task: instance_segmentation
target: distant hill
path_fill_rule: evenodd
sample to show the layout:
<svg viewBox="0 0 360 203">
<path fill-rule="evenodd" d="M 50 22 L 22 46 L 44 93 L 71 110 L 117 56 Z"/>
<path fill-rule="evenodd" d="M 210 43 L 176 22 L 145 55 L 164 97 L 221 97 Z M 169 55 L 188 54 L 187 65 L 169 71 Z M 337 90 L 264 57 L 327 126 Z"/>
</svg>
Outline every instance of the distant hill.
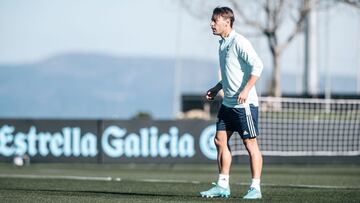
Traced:
<svg viewBox="0 0 360 203">
<path fill-rule="evenodd" d="M 128 118 L 140 111 L 148 111 L 158 118 L 168 118 L 172 117 L 175 60 L 171 59 L 151 58 L 126 58 L 95 54 L 68 54 L 53 57 L 38 63 L 30 64 L 0 66 L 0 117 L 14 117 L 18 116 L 27 117 L 104 118 Z M 216 81 L 216 65 L 210 62 L 193 60 L 182 60 L 181 90 L 188 92 L 201 92 Z"/>
<path fill-rule="evenodd" d="M 55 56 L 40 62 L 31 64 L 7 65 L 0 65 L 0 117 L 55 118 L 129 118 L 141 111 L 149 112 L 156 118 L 171 118 L 173 110 L 175 75 L 175 59 L 161 58 L 139 58 L 119 57 L 97 54 L 79 54 L 75 53 Z M 194 93 L 201 94 L 217 82 L 217 62 L 189 59 L 181 59 L 179 67 L 181 68 L 179 72 L 181 84 L 180 89 L 181 93 Z M 346 78 L 336 77 L 334 89 L 340 91 L 346 90 L 355 91 L 356 79 Z M 292 93 L 296 92 L 296 75 L 282 74 L 282 91 Z M 265 92 L 270 70 L 265 68 L 263 76 L 257 85 L 260 92 Z M 323 89 L 323 80 L 320 80 L 321 89 Z M 349 86 L 353 86 L 354 90 L 348 89 Z"/>
</svg>

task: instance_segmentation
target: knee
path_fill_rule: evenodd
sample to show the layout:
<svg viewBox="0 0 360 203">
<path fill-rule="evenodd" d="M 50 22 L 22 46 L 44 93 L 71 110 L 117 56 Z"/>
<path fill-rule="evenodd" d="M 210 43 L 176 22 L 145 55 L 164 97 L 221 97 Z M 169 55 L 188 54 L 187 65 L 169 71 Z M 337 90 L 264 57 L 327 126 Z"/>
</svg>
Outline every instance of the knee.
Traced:
<svg viewBox="0 0 360 203">
<path fill-rule="evenodd" d="M 215 145 L 218 147 L 227 146 L 227 141 L 223 140 L 224 139 L 219 139 L 216 137 L 215 136 L 214 141 Z"/>
</svg>

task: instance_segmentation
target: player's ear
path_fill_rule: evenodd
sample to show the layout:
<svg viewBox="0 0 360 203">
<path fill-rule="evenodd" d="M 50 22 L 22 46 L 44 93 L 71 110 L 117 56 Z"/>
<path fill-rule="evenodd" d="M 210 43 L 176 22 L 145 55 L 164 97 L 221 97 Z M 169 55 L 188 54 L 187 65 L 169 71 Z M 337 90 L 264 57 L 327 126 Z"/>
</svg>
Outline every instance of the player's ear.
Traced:
<svg viewBox="0 0 360 203">
<path fill-rule="evenodd" d="M 226 25 L 229 26 L 230 26 L 230 19 L 226 19 Z"/>
</svg>

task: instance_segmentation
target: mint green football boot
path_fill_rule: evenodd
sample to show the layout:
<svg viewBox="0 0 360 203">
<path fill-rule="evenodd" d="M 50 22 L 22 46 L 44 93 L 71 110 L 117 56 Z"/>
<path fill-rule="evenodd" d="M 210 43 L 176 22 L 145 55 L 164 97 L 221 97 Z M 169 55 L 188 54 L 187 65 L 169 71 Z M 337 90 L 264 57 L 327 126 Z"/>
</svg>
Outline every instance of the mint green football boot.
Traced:
<svg viewBox="0 0 360 203">
<path fill-rule="evenodd" d="M 210 198 L 217 197 L 221 197 L 228 198 L 230 195 L 230 188 L 224 188 L 217 185 L 216 183 L 211 183 L 215 186 L 210 189 L 206 191 L 200 192 L 200 195 L 203 197 Z"/>
<path fill-rule="evenodd" d="M 262 196 L 261 192 L 252 187 L 250 188 L 249 189 L 247 193 L 243 198 L 244 199 L 261 199 L 262 197 Z"/>
</svg>

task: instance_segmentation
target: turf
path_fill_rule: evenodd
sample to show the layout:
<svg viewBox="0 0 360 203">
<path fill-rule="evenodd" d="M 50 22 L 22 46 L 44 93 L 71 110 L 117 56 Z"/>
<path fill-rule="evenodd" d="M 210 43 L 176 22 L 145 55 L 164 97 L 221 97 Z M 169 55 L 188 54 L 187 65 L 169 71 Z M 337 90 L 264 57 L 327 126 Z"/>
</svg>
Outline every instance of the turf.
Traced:
<svg viewBox="0 0 360 203">
<path fill-rule="evenodd" d="M 247 166 L 232 166 L 231 183 L 232 194 L 230 199 L 206 199 L 199 197 L 198 192 L 209 188 L 211 182 L 216 179 L 216 164 L 202 165 L 178 164 L 174 165 L 156 164 L 118 164 L 108 165 L 86 164 L 33 164 L 27 167 L 17 168 L 10 164 L 1 163 L 0 168 L 0 202 L 148 202 L 249 202 L 241 199 L 247 189 L 247 183 L 250 178 L 250 172 Z M 263 199 L 251 202 L 360 202 L 360 165 L 266 165 L 263 172 L 262 183 Z M 39 176 L 55 177 L 60 176 L 112 177 L 111 181 L 80 180 L 47 178 Z M 38 175 L 38 177 L 26 178 L 17 175 Z M 149 182 L 149 179 L 156 179 L 163 182 Z"/>
</svg>

